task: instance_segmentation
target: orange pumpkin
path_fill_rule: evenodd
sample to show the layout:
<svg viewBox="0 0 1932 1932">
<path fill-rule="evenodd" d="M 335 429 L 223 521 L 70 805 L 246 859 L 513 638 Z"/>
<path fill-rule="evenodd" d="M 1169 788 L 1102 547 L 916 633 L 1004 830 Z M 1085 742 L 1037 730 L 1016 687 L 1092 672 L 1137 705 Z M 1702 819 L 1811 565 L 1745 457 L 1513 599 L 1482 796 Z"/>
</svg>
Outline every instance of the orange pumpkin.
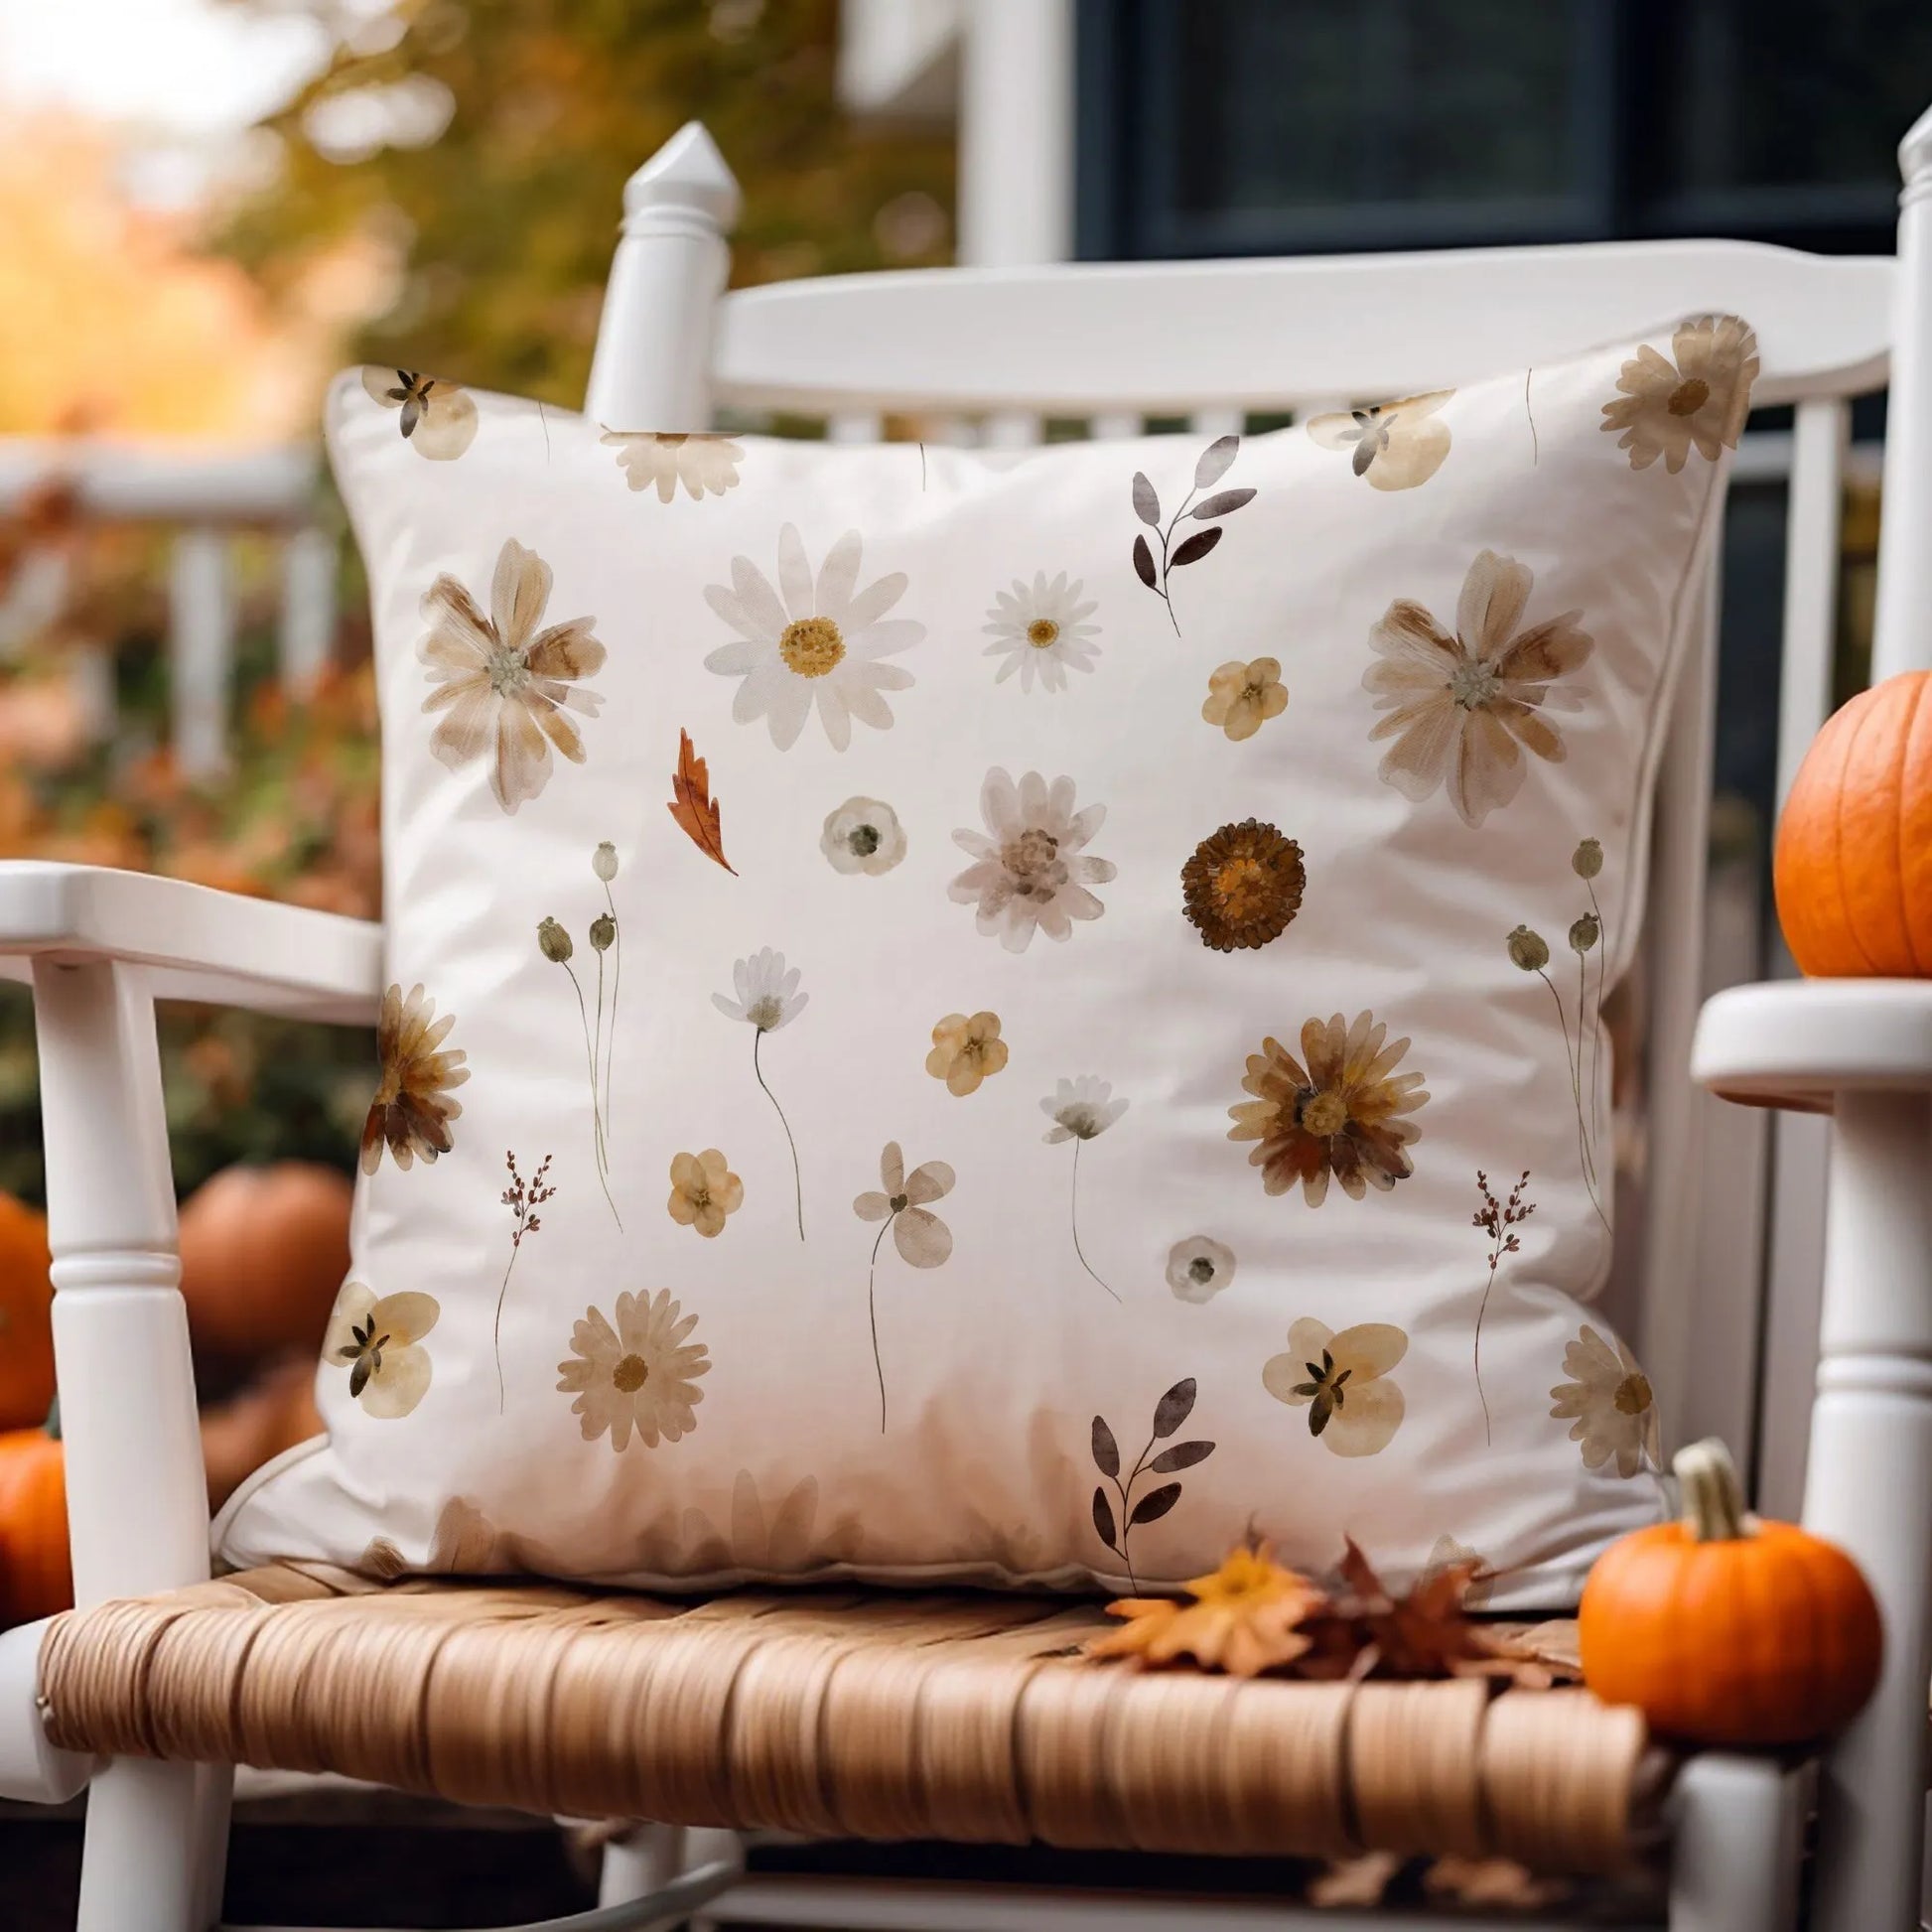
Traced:
<svg viewBox="0 0 1932 1932">
<path fill-rule="evenodd" d="M 46 1416 L 55 1394 L 51 1322 L 52 1288 L 45 1217 L 6 1194 L 0 1194 L 0 1432 L 31 1428 Z"/>
<path fill-rule="evenodd" d="M 338 1171 L 312 1163 L 284 1162 L 261 1168 L 234 1167 L 212 1176 L 183 1206 L 180 1219 L 182 1286 L 195 1342 L 213 1353 L 249 1361 L 290 1348 L 318 1350 L 347 1267 L 351 1183 Z"/>
<path fill-rule="evenodd" d="M 0 1434 L 0 1627 L 50 1616 L 72 1605 L 63 1449 L 52 1417 L 45 1427 Z"/>
<path fill-rule="evenodd" d="M 1824 725 L 1803 760 L 1780 819 L 1775 847 L 1774 886 L 1780 923 L 1793 958 L 1806 975 L 1825 977 L 1932 977 L 1932 671 L 1898 673 L 1848 702 Z"/>
<path fill-rule="evenodd" d="M 1747 1517 L 1735 1469 L 1722 1444 L 1709 1442 L 1688 1447 L 1674 1459 L 1684 1498 L 1683 1520 L 1637 1531 L 1610 1545 L 1589 1573 L 1579 1609 L 1579 1642 L 1586 1683 L 1603 1702 L 1637 1706 L 1658 1734 L 1703 1745 L 1761 1747 L 1807 1743 L 1841 1730 L 1867 1701 L 1877 1681 L 1882 1651 L 1880 1613 L 1862 1572 L 1845 1552 L 1795 1526 Z"/>
<path fill-rule="evenodd" d="M 241 1392 L 201 1412 L 201 1437 L 210 1509 L 218 1509 L 249 1474 L 283 1450 L 324 1432 L 314 1397 L 316 1369 L 313 1355 L 292 1356 L 272 1366 Z"/>
</svg>

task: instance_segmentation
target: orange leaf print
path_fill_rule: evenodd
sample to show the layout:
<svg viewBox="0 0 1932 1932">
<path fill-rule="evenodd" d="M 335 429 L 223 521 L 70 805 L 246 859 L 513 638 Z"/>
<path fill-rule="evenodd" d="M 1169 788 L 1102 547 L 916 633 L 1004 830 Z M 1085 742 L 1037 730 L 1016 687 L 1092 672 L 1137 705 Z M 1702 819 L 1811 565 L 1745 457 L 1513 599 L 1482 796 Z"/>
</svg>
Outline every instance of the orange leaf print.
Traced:
<svg viewBox="0 0 1932 1932">
<path fill-rule="evenodd" d="M 679 761 L 673 780 L 674 798 L 666 804 L 675 821 L 707 856 L 736 876 L 723 851 L 720 808 L 710 796 L 707 762 L 696 755 L 688 732 L 681 730 Z"/>
</svg>

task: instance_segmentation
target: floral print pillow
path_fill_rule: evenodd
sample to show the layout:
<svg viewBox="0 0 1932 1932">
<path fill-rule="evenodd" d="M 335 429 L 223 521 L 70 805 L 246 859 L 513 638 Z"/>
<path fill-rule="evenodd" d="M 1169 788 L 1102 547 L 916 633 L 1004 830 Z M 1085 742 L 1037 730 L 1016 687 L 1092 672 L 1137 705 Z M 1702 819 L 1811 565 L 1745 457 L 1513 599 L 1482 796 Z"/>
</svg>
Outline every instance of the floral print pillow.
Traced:
<svg viewBox="0 0 1932 1932">
<path fill-rule="evenodd" d="M 331 395 L 330 448 L 368 560 L 382 705 L 389 963 L 352 1254 L 318 1371 L 329 1432 L 241 1492 L 220 1527 L 229 1559 L 318 1558 L 370 1572 L 527 1570 L 660 1587 L 838 1577 L 1120 1588 L 1183 1580 L 1251 1531 L 1317 1571 L 1352 1534 L 1388 1576 L 1472 1551 L 1499 1606 L 1564 1604 L 1604 1539 L 1659 1513 L 1657 1404 L 1642 1367 L 1591 1307 L 1611 1260 L 1610 1044 L 1600 1018 L 1639 932 L 1650 786 L 1757 360 L 1745 322 L 1705 316 L 1618 350 L 1330 413 L 1279 432 L 992 452 L 627 434 L 404 369 L 352 372 Z"/>
</svg>

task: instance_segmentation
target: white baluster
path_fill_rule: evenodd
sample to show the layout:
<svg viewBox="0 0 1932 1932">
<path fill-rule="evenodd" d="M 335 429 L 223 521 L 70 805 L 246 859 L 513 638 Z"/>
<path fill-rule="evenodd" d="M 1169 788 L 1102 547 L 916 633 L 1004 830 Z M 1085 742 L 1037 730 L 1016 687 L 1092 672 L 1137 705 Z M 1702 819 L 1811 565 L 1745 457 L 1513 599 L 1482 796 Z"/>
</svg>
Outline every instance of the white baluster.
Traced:
<svg viewBox="0 0 1932 1932">
<path fill-rule="evenodd" d="M 226 763 L 228 709 L 235 621 L 227 537 L 213 528 L 194 528 L 179 533 L 172 548 L 170 592 L 170 647 L 174 752 L 181 771 L 197 779 L 218 772 Z"/>
<path fill-rule="evenodd" d="M 282 560 L 282 604 L 279 642 L 280 675 L 284 689 L 293 697 L 311 694 L 332 657 L 336 623 L 337 543 L 332 533 L 313 524 L 293 531 L 286 539 Z"/>
<path fill-rule="evenodd" d="M 631 177 L 625 188 L 621 235 L 613 264 L 588 387 L 587 414 L 608 430 L 689 432 L 710 426 L 709 371 L 714 307 L 725 286 L 730 260 L 725 238 L 737 221 L 742 198 L 736 181 L 704 126 L 690 121 Z"/>
</svg>

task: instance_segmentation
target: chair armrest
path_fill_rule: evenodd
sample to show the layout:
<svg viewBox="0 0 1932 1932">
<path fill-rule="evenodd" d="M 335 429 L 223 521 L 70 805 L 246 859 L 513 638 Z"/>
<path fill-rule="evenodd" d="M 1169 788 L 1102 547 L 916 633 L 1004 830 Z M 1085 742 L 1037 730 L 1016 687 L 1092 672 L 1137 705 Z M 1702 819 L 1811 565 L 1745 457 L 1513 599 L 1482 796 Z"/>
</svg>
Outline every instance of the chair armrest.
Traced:
<svg viewBox="0 0 1932 1932">
<path fill-rule="evenodd" d="M 1740 1103 L 1816 1112 L 1832 1112 L 1835 1096 L 1844 1092 L 1904 1093 L 1932 1091 L 1932 981 L 1805 979 L 1739 986 L 1717 994 L 1703 1006 L 1691 1054 L 1694 1078 L 1723 1097 Z"/>
<path fill-rule="evenodd" d="M 338 1024 L 372 1025 L 382 990 L 382 928 L 376 923 L 250 897 L 162 877 L 90 866 L 22 861 L 0 863 L 0 978 L 31 979 L 34 962 L 122 961 L 143 967 L 154 997 L 220 1004 Z"/>
</svg>

